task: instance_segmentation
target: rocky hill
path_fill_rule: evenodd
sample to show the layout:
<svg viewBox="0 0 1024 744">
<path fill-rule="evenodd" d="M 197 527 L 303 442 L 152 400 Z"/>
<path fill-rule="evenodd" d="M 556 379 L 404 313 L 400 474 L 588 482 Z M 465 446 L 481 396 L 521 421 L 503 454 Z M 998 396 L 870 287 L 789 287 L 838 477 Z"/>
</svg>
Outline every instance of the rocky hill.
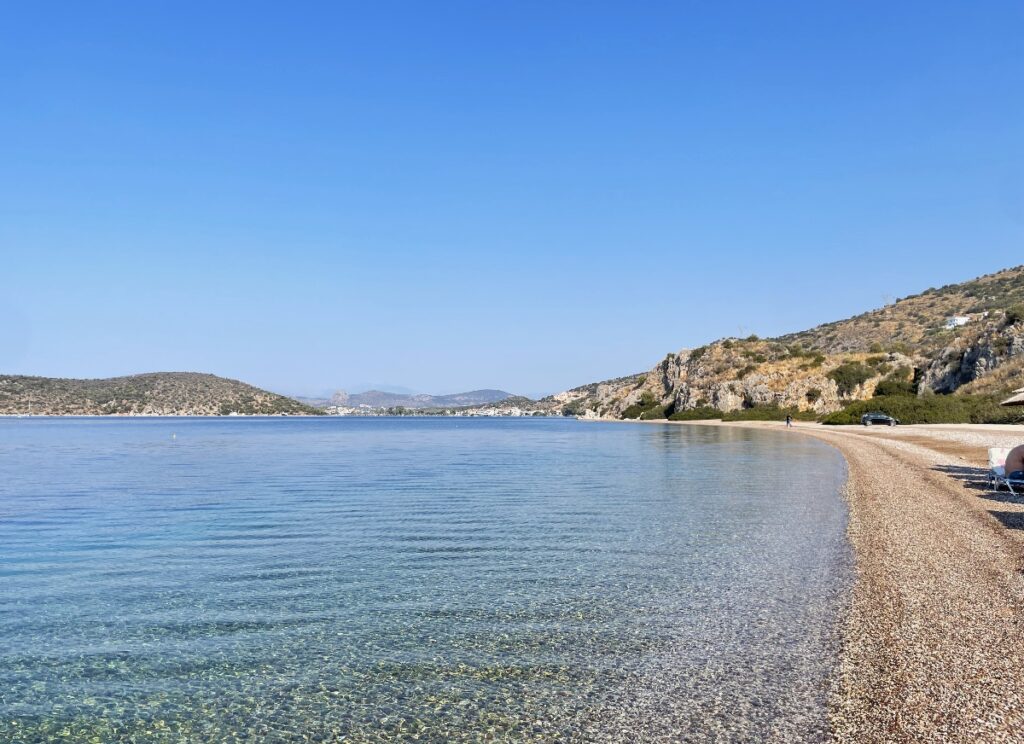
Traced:
<svg viewBox="0 0 1024 744">
<path fill-rule="evenodd" d="M 999 394 L 1024 384 L 1024 269 L 1024 265 L 962 283 L 922 292 L 852 318 L 772 339 L 726 337 L 702 347 L 671 353 L 647 373 L 579 387 L 540 401 L 538 405 L 560 407 L 567 413 L 592 417 L 634 417 L 657 418 L 679 412 L 714 409 L 723 413 L 752 408 L 784 408 L 822 415 L 883 392 Z"/>
<path fill-rule="evenodd" d="M 602 415 L 607 412 L 608 402 L 615 400 L 644 385 L 648 375 L 644 373 L 636 374 L 584 385 L 543 398 L 536 402 L 536 407 L 545 410 L 561 409 L 565 415 L 594 415 L 600 411 Z"/>
<path fill-rule="evenodd" d="M 104 379 L 72 379 L 0 375 L 0 414 L 18 414 L 27 413 L 55 415 L 145 415 L 316 414 L 320 412 L 289 398 L 266 391 L 238 381 L 201 373 L 171 372 L 144 374 Z"/>
<path fill-rule="evenodd" d="M 918 354 L 929 355 L 944 347 L 954 338 L 976 335 L 989 316 L 1002 314 L 1009 308 L 1024 303 L 1024 266 L 1019 266 L 958 284 L 949 285 L 897 300 L 885 306 L 848 319 L 824 324 L 806 331 L 782 336 L 778 340 L 784 343 L 799 343 L 807 347 L 829 353 L 853 351 L 867 351 L 876 346 L 902 346 Z M 947 329 L 947 321 L 957 317 L 966 319 L 965 325 Z"/>
</svg>

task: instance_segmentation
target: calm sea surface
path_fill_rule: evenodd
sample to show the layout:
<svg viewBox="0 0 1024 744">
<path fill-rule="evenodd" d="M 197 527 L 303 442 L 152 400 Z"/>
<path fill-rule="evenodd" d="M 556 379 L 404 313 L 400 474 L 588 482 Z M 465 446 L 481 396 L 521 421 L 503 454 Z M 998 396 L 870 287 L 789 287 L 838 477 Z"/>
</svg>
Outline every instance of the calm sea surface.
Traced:
<svg viewBox="0 0 1024 744">
<path fill-rule="evenodd" d="M 836 451 L 791 432 L 704 427 L 596 424 L 550 419 L 31 419 L 0 419 L 0 741 L 390 741 L 817 741 L 824 735 L 824 701 L 836 656 L 835 625 L 852 578 L 840 489 L 846 472 Z"/>
</svg>

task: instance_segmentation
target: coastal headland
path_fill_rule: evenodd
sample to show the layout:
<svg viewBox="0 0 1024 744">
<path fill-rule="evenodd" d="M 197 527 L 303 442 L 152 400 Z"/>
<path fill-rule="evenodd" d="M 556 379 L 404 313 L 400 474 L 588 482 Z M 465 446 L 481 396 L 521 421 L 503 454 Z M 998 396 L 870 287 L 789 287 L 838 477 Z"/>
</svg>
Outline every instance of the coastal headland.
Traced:
<svg viewBox="0 0 1024 744">
<path fill-rule="evenodd" d="M 938 425 L 890 428 L 832 427 L 799 423 L 785 435 L 809 435 L 839 448 L 848 463 L 849 538 L 856 555 L 856 579 L 844 627 L 841 659 L 830 702 L 830 717 L 836 742 L 1021 742 L 1024 730 L 1024 497 L 991 490 L 986 483 L 986 447 L 1024 444 L 1024 426 Z M 780 424 L 743 422 L 716 425 L 779 428 Z"/>
</svg>

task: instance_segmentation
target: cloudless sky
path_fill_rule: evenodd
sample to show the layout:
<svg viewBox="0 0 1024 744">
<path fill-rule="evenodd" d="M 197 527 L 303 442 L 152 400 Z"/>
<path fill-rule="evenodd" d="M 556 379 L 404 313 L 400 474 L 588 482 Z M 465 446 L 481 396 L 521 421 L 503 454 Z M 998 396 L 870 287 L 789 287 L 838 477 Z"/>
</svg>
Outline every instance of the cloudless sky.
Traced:
<svg viewBox="0 0 1024 744">
<path fill-rule="evenodd" d="M 366 3 L 6 2 L 0 15 L 0 373 L 95 377 L 161 370 L 204 370 L 290 393 L 313 393 L 383 382 L 437 394 L 490 386 L 535 395 L 649 368 L 668 352 L 738 333 L 780 334 L 847 316 L 915 292 L 1024 262 L 1024 2 L 389 2 Z"/>
</svg>

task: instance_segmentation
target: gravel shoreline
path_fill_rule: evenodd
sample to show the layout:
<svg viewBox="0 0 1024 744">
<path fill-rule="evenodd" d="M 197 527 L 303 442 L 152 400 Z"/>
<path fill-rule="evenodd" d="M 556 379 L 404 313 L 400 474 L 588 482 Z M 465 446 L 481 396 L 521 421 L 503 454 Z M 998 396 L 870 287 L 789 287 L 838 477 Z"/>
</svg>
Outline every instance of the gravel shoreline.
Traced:
<svg viewBox="0 0 1024 744">
<path fill-rule="evenodd" d="M 855 551 L 857 576 L 844 629 L 838 678 L 830 702 L 830 718 L 836 742 L 1006 742 L 1024 739 L 1024 499 L 988 490 L 984 483 L 986 448 L 1024 442 L 1024 430 L 1004 427 L 902 427 L 893 430 L 801 425 L 794 429 L 837 447 L 848 461 L 849 538 Z"/>
</svg>

